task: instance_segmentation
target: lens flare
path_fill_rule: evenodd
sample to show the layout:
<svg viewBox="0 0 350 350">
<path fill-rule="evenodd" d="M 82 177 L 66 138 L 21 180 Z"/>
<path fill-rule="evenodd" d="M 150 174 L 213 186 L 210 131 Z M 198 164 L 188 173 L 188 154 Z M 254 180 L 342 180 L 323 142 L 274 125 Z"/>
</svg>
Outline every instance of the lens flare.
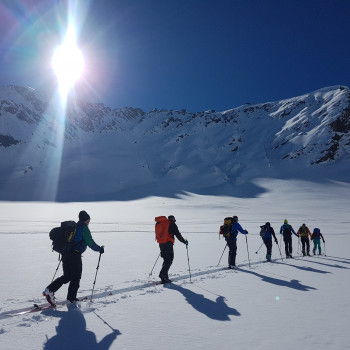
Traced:
<svg viewBox="0 0 350 350">
<path fill-rule="evenodd" d="M 62 99 L 67 97 L 69 91 L 74 85 L 77 80 L 82 74 L 84 70 L 84 60 L 83 55 L 81 51 L 78 47 L 76 43 L 76 34 L 73 26 L 71 25 L 68 29 L 65 38 L 63 42 L 60 46 L 55 49 L 54 54 L 52 58 L 51 65 L 57 77 L 59 85 L 59 88 Z"/>
</svg>

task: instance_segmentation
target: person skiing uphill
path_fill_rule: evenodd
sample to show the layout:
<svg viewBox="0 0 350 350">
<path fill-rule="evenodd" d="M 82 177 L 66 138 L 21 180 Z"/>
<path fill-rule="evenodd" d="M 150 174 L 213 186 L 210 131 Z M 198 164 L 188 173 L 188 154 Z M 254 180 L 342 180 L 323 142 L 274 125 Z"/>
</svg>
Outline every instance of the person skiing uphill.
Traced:
<svg viewBox="0 0 350 350">
<path fill-rule="evenodd" d="M 237 243 L 237 238 L 238 232 L 242 233 L 243 234 L 248 234 L 248 230 L 243 230 L 242 226 L 238 223 L 238 217 L 233 215 L 232 220 L 232 229 L 230 233 L 224 236 L 227 243 L 228 249 L 229 247 L 228 264 L 228 268 L 230 269 L 234 269 L 236 265 Z"/>
<path fill-rule="evenodd" d="M 80 211 L 79 216 L 79 220 L 77 224 L 76 230 L 72 245 L 71 251 L 62 255 L 63 275 L 55 280 L 47 286 L 43 293 L 49 303 L 54 306 L 55 304 L 55 298 L 54 293 L 64 284 L 69 283 L 67 298 L 67 305 L 74 304 L 77 300 L 77 293 L 79 288 L 82 271 L 82 260 L 81 255 L 86 249 L 88 245 L 93 250 L 102 254 L 104 253 L 104 247 L 96 244 L 92 238 L 91 233 L 88 227 L 90 222 L 90 215 L 85 211 Z"/>
<path fill-rule="evenodd" d="M 289 224 L 287 219 L 285 219 L 283 224 L 280 229 L 280 234 L 283 234 L 283 239 L 285 246 L 285 253 L 287 258 L 292 258 L 292 234 L 294 234 L 297 238 L 298 236 L 291 225 Z"/>
<path fill-rule="evenodd" d="M 309 238 L 308 236 L 312 237 L 311 233 L 309 229 L 304 222 L 300 227 L 297 233 L 301 240 L 302 246 L 302 250 L 303 256 L 307 256 L 306 255 L 310 256 L 310 247 Z M 305 245 L 306 247 L 306 252 L 305 249 Z"/>
<path fill-rule="evenodd" d="M 324 238 L 319 228 L 314 228 L 311 240 L 313 240 L 314 245 L 313 252 L 314 256 L 318 247 L 319 255 L 321 255 L 322 254 L 320 240 L 321 242 L 321 238 L 324 244 L 325 242 Z"/>
<path fill-rule="evenodd" d="M 162 269 L 159 274 L 162 283 L 170 283 L 171 281 L 168 275 L 169 270 L 173 262 L 174 257 L 174 253 L 173 246 L 175 242 L 174 236 L 176 238 L 187 246 L 188 242 L 181 234 L 176 224 L 176 220 L 173 215 L 169 215 L 167 219 L 165 216 L 156 217 L 155 219 L 156 223 L 155 227 L 156 235 L 157 242 L 159 243 L 160 255 L 163 259 Z"/>
<path fill-rule="evenodd" d="M 272 237 L 273 237 L 276 244 L 278 244 L 277 238 L 276 238 L 274 230 L 271 226 L 269 222 L 266 222 L 266 224 L 262 226 L 260 226 L 261 230 L 260 234 L 267 249 L 267 252 L 266 257 L 267 261 L 271 261 L 272 247 Z"/>
</svg>

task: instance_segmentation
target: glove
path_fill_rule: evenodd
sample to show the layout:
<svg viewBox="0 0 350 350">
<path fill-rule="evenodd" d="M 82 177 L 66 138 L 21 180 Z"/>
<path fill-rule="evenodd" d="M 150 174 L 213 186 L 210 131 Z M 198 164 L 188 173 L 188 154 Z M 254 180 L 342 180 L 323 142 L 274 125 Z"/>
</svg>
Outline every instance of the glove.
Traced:
<svg viewBox="0 0 350 350">
<path fill-rule="evenodd" d="M 245 230 L 245 233 L 248 234 L 248 232 L 249 231 Z"/>
<path fill-rule="evenodd" d="M 184 243 L 187 247 L 188 245 L 188 240 L 186 238 Z"/>
<path fill-rule="evenodd" d="M 103 254 L 104 252 L 104 246 L 101 246 L 100 250 L 100 254 Z"/>
</svg>

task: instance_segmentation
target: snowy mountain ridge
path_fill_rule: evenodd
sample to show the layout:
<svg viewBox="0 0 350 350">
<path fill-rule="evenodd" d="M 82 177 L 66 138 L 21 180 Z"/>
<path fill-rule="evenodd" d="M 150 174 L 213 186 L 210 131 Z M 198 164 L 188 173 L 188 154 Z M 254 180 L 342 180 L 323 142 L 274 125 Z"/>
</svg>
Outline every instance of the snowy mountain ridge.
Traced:
<svg viewBox="0 0 350 350">
<path fill-rule="evenodd" d="M 301 96 L 279 101 L 253 105 L 247 104 L 224 112 L 210 111 L 191 113 L 186 111 L 160 110 L 154 109 L 148 113 L 136 108 L 111 109 L 100 103 L 89 103 L 85 101 L 69 101 L 66 111 L 66 117 L 54 103 L 32 88 L 16 86 L 0 87 L 0 155 L 1 200 L 61 200 L 66 201 L 128 199 L 152 195 L 171 195 L 184 191 L 206 194 L 255 195 L 259 192 L 253 180 L 260 177 L 295 178 L 308 178 L 320 181 L 327 179 L 344 180 L 349 169 L 350 147 L 350 89 L 342 86 L 323 88 Z"/>
</svg>

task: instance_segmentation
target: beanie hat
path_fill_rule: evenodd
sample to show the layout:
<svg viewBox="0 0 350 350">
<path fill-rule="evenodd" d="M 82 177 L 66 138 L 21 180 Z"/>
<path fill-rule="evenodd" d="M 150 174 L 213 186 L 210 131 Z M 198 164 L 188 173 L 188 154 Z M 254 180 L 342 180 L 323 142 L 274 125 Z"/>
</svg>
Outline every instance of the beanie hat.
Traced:
<svg viewBox="0 0 350 350">
<path fill-rule="evenodd" d="M 168 218 L 168 220 L 170 220 L 174 222 L 176 222 L 176 220 L 174 216 L 173 215 L 169 215 Z"/>
<path fill-rule="evenodd" d="M 284 223 L 287 224 L 288 222 L 287 218 L 286 220 L 285 218 Z"/>
<path fill-rule="evenodd" d="M 79 220 L 81 221 L 85 221 L 90 220 L 90 216 L 89 215 L 86 211 L 82 210 L 84 211 L 80 211 L 79 216 Z"/>
</svg>

